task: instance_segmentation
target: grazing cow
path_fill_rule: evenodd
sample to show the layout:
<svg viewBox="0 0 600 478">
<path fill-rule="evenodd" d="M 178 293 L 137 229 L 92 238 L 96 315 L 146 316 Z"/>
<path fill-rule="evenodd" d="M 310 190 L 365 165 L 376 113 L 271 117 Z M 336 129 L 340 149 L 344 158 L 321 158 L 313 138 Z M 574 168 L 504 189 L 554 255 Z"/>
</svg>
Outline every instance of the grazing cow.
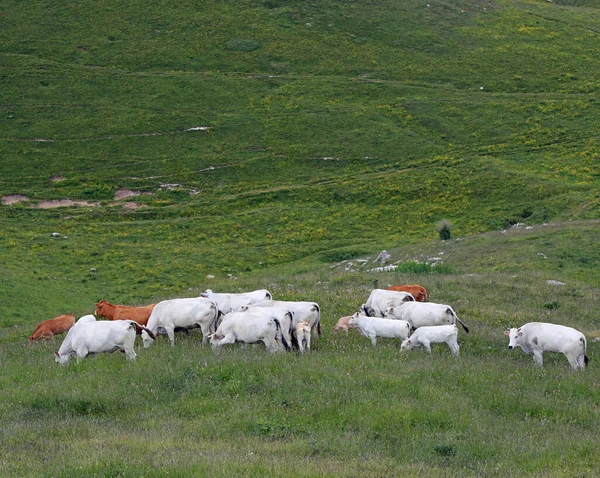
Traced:
<svg viewBox="0 0 600 478">
<path fill-rule="evenodd" d="M 75 323 L 75 316 L 72 314 L 65 314 L 54 318 L 46 320 L 40 323 L 29 338 L 30 341 L 45 340 L 51 339 L 55 335 L 61 334 L 70 329 Z"/>
<path fill-rule="evenodd" d="M 260 315 L 264 314 L 274 319 L 277 319 L 281 325 L 282 333 L 287 342 L 291 345 L 293 341 L 294 321 L 295 312 L 287 307 L 279 307 L 259 305 L 252 305 L 248 306 L 242 306 L 238 312 L 246 311 Z"/>
<path fill-rule="evenodd" d="M 132 320 L 143 326 L 147 325 L 147 323 L 155 304 L 139 307 L 119 305 L 114 305 L 104 300 L 102 300 L 96 304 L 96 315 L 112 320 Z"/>
<path fill-rule="evenodd" d="M 460 348 L 457 341 L 458 330 L 455 324 L 449 325 L 426 326 L 420 327 L 415 330 L 412 335 L 402 342 L 401 346 L 401 350 L 409 350 L 422 345 L 428 353 L 431 353 L 431 343 L 447 343 L 450 348 L 451 352 L 454 357 L 458 357 Z"/>
<path fill-rule="evenodd" d="M 549 323 L 535 322 L 530 322 L 519 328 L 512 328 L 504 332 L 509 338 L 509 349 L 516 347 L 521 347 L 524 352 L 533 356 L 535 362 L 542 367 L 543 363 L 543 352 L 555 352 L 564 354 L 572 368 L 577 369 L 582 369 L 587 366 L 589 360 L 586 354 L 586 339 L 584 334 L 573 328 Z"/>
<path fill-rule="evenodd" d="M 361 306 L 360 314 L 373 317 L 384 317 L 387 309 L 401 304 L 405 302 L 410 302 L 415 300 L 411 293 L 392 291 L 381 289 L 374 289 L 370 294 L 366 303 Z"/>
<path fill-rule="evenodd" d="M 273 318 L 267 313 L 260 313 L 256 310 L 253 312 L 246 311 L 236 312 L 231 312 L 224 317 L 216 332 L 209 337 L 214 351 L 224 345 L 242 341 L 244 344 L 262 342 L 264 343 L 268 351 L 273 352 L 283 349 L 289 350 L 289 345 L 283 336 L 281 326 L 278 320 Z"/>
<path fill-rule="evenodd" d="M 304 320 L 296 324 L 295 329 L 299 352 L 303 354 L 306 349 L 306 352 L 310 352 L 310 343 L 311 329 L 310 320 Z"/>
<path fill-rule="evenodd" d="M 90 354 L 103 353 L 110 353 L 121 349 L 126 355 L 126 359 L 132 360 L 136 358 L 136 354 L 133 348 L 136 334 L 136 328 L 140 325 L 132 321 L 91 321 L 87 320 L 72 327 L 61 345 L 59 351 L 55 353 L 56 363 L 67 364 L 71 356 L 75 355 L 78 361 Z M 153 336 L 151 331 L 142 326 L 144 331 Z"/>
<path fill-rule="evenodd" d="M 174 346 L 174 333 L 176 328 L 191 328 L 200 327 L 203 335 L 203 345 L 207 342 L 218 316 L 218 310 L 216 304 L 211 300 L 200 297 L 198 298 L 186 298 L 166 300 L 158 303 L 154 308 L 148 321 L 147 328 L 156 334 L 160 328 L 165 330 L 170 340 L 171 346 Z M 144 331 L 142 331 L 142 339 L 145 348 L 149 348 L 155 339 Z"/>
<path fill-rule="evenodd" d="M 415 301 L 424 302 L 428 301 L 428 293 L 426 289 L 418 284 L 412 285 L 395 285 L 387 287 L 386 291 L 387 290 L 402 292 L 407 292 L 411 294 L 415 299 Z"/>
<path fill-rule="evenodd" d="M 199 296 L 207 298 L 215 302 L 221 315 L 224 315 L 230 312 L 239 310 L 242 306 L 254 304 L 263 301 L 272 299 L 272 295 L 268 290 L 264 289 L 243 293 L 216 293 L 209 289 L 208 289 Z"/>
<path fill-rule="evenodd" d="M 352 325 L 356 326 L 362 334 L 370 339 L 373 346 L 377 344 L 377 337 L 394 338 L 399 338 L 403 340 L 407 338 L 410 332 L 410 324 L 402 320 L 394 320 L 376 317 L 369 317 L 355 313 L 348 322 Z"/>
<path fill-rule="evenodd" d="M 386 317 L 392 319 L 398 319 L 408 321 L 414 329 L 426 326 L 449 325 L 459 323 L 468 334 L 469 328 L 460 320 L 451 306 L 442 304 L 415 302 L 408 302 L 399 306 L 389 308 L 386 312 Z"/>
<path fill-rule="evenodd" d="M 333 328 L 333 333 L 337 333 L 341 330 L 342 330 L 346 331 L 345 332 L 347 336 L 348 334 L 349 329 L 355 329 L 357 328 L 349 323 L 349 322 L 352 316 L 344 316 L 346 317 L 341 317 Z"/>
<path fill-rule="evenodd" d="M 284 308 L 293 312 L 293 329 L 295 332 L 295 327 L 301 320 L 308 320 L 310 321 L 313 337 L 317 336 L 321 336 L 320 311 L 318 303 L 314 302 L 292 301 L 267 300 L 254 305 L 266 307 L 275 307 Z"/>
</svg>

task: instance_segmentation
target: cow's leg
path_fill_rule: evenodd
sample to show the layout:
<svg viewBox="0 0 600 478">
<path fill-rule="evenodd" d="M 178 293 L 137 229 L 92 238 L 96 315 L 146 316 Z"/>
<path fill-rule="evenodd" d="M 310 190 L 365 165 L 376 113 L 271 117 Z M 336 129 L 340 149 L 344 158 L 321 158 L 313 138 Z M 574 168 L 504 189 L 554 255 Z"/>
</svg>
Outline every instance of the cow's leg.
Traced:
<svg viewBox="0 0 600 478">
<path fill-rule="evenodd" d="M 421 341 L 421 345 L 424 347 L 427 352 L 431 354 L 432 352 L 430 344 L 430 341 L 425 339 Z"/>
<path fill-rule="evenodd" d="M 456 340 L 456 339 L 449 341 L 448 344 L 450 348 L 451 352 L 454 357 L 458 357 L 459 355 L 459 350 L 460 348 Z"/>
<path fill-rule="evenodd" d="M 570 365 L 573 369 L 578 369 L 580 368 L 579 363 L 578 356 L 568 355 L 565 354 L 566 358 L 567 358 Z"/>
<path fill-rule="evenodd" d="M 76 363 L 79 363 L 79 360 L 85 358 L 88 354 L 88 350 L 86 347 L 82 347 L 76 351 Z"/>
<path fill-rule="evenodd" d="M 310 344 L 311 338 L 310 334 L 306 334 L 305 336 L 306 348 L 306 352 L 310 352 Z"/>
<path fill-rule="evenodd" d="M 174 346 L 175 339 L 174 332 L 174 326 L 170 325 L 171 326 L 166 326 L 164 327 L 170 341 L 171 346 Z"/>
<path fill-rule="evenodd" d="M 374 334 L 369 334 L 368 336 L 370 339 L 373 346 L 376 346 L 377 340 L 377 336 Z"/>
<path fill-rule="evenodd" d="M 537 365 L 542 366 L 543 366 L 543 359 L 542 352 L 543 351 L 535 349 L 537 350 L 533 350 L 533 358 Z"/>
</svg>

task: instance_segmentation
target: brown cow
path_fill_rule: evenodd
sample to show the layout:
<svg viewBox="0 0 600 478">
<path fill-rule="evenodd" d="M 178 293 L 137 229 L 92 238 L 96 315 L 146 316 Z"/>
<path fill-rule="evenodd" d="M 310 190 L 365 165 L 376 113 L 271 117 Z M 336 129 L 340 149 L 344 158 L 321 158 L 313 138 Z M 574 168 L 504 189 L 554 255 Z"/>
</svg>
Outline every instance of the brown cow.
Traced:
<svg viewBox="0 0 600 478">
<path fill-rule="evenodd" d="M 337 333 L 342 330 L 346 331 L 346 335 L 348 335 L 348 331 L 349 329 L 353 329 L 357 328 L 353 325 L 349 324 L 349 320 L 353 317 L 351 316 L 347 316 L 345 317 L 341 317 L 333 328 L 333 332 Z"/>
<path fill-rule="evenodd" d="M 42 340 L 46 340 L 50 339 L 54 336 L 68 331 L 75 323 L 75 316 L 72 314 L 66 314 L 41 322 L 36 328 L 33 333 L 29 338 L 30 341 Z"/>
<path fill-rule="evenodd" d="M 153 304 L 146 306 L 137 307 L 133 306 L 115 305 L 111 304 L 105 300 L 102 300 L 96 304 L 96 315 L 112 320 L 132 320 L 143 326 L 147 325 L 148 320 L 156 304 Z"/>
<path fill-rule="evenodd" d="M 413 295 L 416 301 L 420 302 L 424 302 L 428 301 L 428 293 L 426 289 L 418 284 L 412 285 L 401 285 L 391 286 L 386 289 L 389 290 L 403 292 L 408 292 Z"/>
</svg>

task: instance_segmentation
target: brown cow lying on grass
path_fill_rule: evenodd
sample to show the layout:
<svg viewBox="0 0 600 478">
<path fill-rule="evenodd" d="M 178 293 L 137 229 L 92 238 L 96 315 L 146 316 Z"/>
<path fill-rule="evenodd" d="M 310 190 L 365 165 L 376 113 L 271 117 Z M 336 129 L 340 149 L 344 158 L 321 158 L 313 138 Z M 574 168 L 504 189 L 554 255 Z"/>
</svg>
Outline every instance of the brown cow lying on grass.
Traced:
<svg viewBox="0 0 600 478">
<path fill-rule="evenodd" d="M 30 341 L 45 340 L 51 339 L 55 335 L 61 334 L 69 330 L 75 323 L 75 316 L 72 314 L 66 314 L 41 322 L 36 328 L 33 333 L 29 338 Z"/>
<path fill-rule="evenodd" d="M 418 284 L 412 285 L 400 285 L 390 286 L 386 289 L 399 292 L 407 292 L 413 295 L 413 296 L 417 302 L 424 302 L 428 301 L 428 293 L 426 289 Z"/>
<path fill-rule="evenodd" d="M 136 307 L 134 306 L 114 305 L 105 300 L 102 300 L 96 304 L 96 310 L 95 314 L 98 316 L 104 317 L 110 320 L 132 320 L 143 326 L 147 325 L 148 320 L 156 304 L 152 304 L 147 306 Z"/>
</svg>

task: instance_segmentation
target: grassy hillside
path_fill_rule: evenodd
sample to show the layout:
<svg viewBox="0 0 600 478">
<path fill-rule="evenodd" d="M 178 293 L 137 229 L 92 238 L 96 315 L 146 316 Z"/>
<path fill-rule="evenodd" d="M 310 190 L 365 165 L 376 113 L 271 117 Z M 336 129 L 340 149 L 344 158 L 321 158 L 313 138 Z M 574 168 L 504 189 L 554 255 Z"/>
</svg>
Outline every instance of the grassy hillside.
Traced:
<svg viewBox="0 0 600 478">
<path fill-rule="evenodd" d="M 299 475 L 369 475 L 460 476 L 559 475 L 591 474 L 598 464 L 594 453 L 598 403 L 597 336 L 600 195 L 599 180 L 600 1 L 594 0 L 321 1 L 107 2 L 4 1 L 0 7 L 0 365 L 0 446 L 9 453 L 0 460 L 0 474 L 115 475 L 188 474 Z M 452 304 L 474 331 L 462 338 L 460 362 L 450 362 L 447 350 L 401 355 L 390 341 L 373 351 L 364 338 L 325 335 L 310 357 L 269 357 L 260 350 L 227 350 L 219 356 L 198 347 L 198 336 L 183 337 L 173 351 L 162 342 L 129 365 L 115 354 L 66 368 L 56 367 L 50 356 L 59 343 L 28 345 L 23 341 L 38 321 L 67 312 L 87 314 L 99 298 L 130 305 L 196 294 L 206 288 L 237 290 L 266 287 L 280 298 L 319 300 L 326 326 L 357 308 L 375 284 L 423 282 L 436 301 Z M 529 356 L 507 349 L 502 329 L 531 320 L 554 321 L 577 327 L 587 334 L 592 365 L 583 375 L 569 372 L 562 357 L 551 357 L 545 370 L 534 369 Z M 373 272 L 375 255 L 384 248 L 392 253 L 397 272 Z M 452 241 L 440 242 L 435 227 L 443 218 L 453 223 Z M 73 207 L 47 208 L 48 201 L 78 201 Z M 27 200 L 8 205 L 16 194 Z"/>
</svg>

